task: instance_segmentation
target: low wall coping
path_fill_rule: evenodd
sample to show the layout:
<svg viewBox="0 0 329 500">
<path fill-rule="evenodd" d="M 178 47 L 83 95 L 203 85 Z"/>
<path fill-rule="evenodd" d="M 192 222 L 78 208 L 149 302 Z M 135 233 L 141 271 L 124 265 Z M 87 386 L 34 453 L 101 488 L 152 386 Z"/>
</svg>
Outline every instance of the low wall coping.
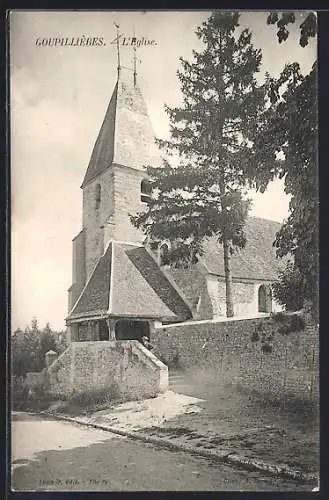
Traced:
<svg viewBox="0 0 329 500">
<path fill-rule="evenodd" d="M 46 368 L 47 372 L 47 373 L 51 374 L 56 373 L 56 372 L 60 367 L 64 359 L 71 354 L 72 346 L 73 343 L 70 343 L 68 347 L 58 356 L 54 359 L 53 363 Z"/>
<path fill-rule="evenodd" d="M 155 325 L 155 329 L 158 330 L 176 327 L 191 326 L 196 326 L 204 324 L 213 324 L 222 323 L 222 324 L 235 322 L 248 321 L 266 319 L 270 318 L 270 313 L 263 313 L 265 314 L 255 316 L 239 317 L 228 318 L 226 317 L 222 319 L 220 318 L 209 320 L 201 320 L 181 322 L 158 326 Z"/>
<path fill-rule="evenodd" d="M 160 360 L 149 350 L 144 346 L 137 341 L 128 341 L 131 342 L 135 342 L 132 345 L 134 349 L 134 351 L 138 351 L 142 353 L 145 360 L 147 360 L 148 364 L 151 364 L 157 368 L 161 370 L 165 370 L 166 371 L 168 369 L 166 365 Z"/>
<path fill-rule="evenodd" d="M 163 370 L 167 370 L 167 366 L 162 362 L 149 350 L 138 341 L 136 340 L 106 340 L 104 341 L 86 341 L 72 342 L 71 345 L 74 352 L 80 349 L 85 348 L 89 346 L 97 347 L 99 349 L 106 347 L 113 349 L 114 348 L 121 345 L 125 347 L 131 346 L 134 353 L 141 353 L 143 358 L 148 365 L 152 365 L 156 369 Z"/>
</svg>

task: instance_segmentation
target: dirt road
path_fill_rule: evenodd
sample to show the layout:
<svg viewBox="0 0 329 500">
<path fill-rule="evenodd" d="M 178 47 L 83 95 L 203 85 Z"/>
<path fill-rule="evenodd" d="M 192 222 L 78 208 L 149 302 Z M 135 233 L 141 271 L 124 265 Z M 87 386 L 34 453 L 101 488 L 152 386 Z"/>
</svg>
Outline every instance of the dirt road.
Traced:
<svg viewBox="0 0 329 500">
<path fill-rule="evenodd" d="M 308 488 L 293 481 L 275 479 L 225 465 L 212 463 L 205 459 L 194 457 L 184 453 L 170 451 L 115 435 L 108 432 L 89 428 L 38 416 L 34 416 L 19 412 L 13 414 L 12 433 L 12 489 L 18 491 L 162 491 L 222 491 L 226 490 L 283 491 L 300 491 Z"/>
</svg>

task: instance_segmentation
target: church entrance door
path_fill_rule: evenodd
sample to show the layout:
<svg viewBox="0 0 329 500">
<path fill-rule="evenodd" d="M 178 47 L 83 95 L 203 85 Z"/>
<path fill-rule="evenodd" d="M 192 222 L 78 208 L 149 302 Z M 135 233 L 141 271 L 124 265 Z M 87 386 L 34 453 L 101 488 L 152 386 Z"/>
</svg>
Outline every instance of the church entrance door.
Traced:
<svg viewBox="0 0 329 500">
<path fill-rule="evenodd" d="M 100 320 L 99 325 L 99 340 L 101 341 L 105 341 L 109 340 L 109 332 L 107 324 L 105 320 Z"/>
<path fill-rule="evenodd" d="M 137 340 L 141 341 L 143 336 L 150 336 L 150 330 L 149 323 L 146 321 L 122 320 L 118 320 L 115 325 L 115 335 L 117 340 Z"/>
<path fill-rule="evenodd" d="M 270 313 L 272 310 L 272 295 L 270 286 L 262 285 L 259 287 L 258 294 L 258 311 L 261 312 L 266 313 Z"/>
</svg>

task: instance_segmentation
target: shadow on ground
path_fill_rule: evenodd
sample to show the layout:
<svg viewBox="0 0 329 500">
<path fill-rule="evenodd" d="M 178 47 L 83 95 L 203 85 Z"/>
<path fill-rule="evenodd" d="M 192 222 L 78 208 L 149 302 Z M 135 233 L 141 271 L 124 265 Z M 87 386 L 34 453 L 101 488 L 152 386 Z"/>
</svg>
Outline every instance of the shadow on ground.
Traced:
<svg viewBox="0 0 329 500">
<path fill-rule="evenodd" d="M 57 421 L 57 419 L 51 415 L 44 414 L 40 415 L 32 415 L 23 411 L 17 412 L 12 411 L 11 416 L 11 421 L 14 422 L 23 422 L 27 421 L 46 420 Z"/>
<path fill-rule="evenodd" d="M 170 389 L 178 392 L 205 399 L 197 405 L 203 408 L 201 412 L 184 415 L 164 423 L 159 432 L 182 442 L 187 442 L 192 445 L 212 448 L 222 445 L 250 458 L 258 459 L 275 464 L 284 464 L 304 472 L 317 472 L 319 468 L 319 408 L 306 402 L 288 398 L 284 403 L 259 393 L 246 391 L 242 387 L 224 380 L 215 380 L 208 372 L 201 371 L 198 373 L 182 372 L 178 384 L 172 383 Z M 148 429 L 152 433 L 156 430 Z"/>
<path fill-rule="evenodd" d="M 18 460 L 12 476 L 12 488 L 16 491 L 225 491 L 239 490 L 270 491 L 300 491 L 310 489 L 293 481 L 263 477 L 260 473 L 241 470 L 222 464 L 215 464 L 206 459 L 193 457 L 187 454 L 160 449 L 147 444 L 135 442 L 124 438 L 114 438 L 110 440 L 68 450 L 58 451 L 49 450 L 37 453 L 34 460 Z"/>
</svg>

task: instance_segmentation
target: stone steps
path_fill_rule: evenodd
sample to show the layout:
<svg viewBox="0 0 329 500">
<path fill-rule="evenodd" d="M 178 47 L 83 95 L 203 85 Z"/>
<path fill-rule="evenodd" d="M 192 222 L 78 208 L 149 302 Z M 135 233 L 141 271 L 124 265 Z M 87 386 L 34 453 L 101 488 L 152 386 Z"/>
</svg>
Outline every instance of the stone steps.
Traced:
<svg viewBox="0 0 329 500">
<path fill-rule="evenodd" d="M 182 372 L 169 370 L 169 389 L 179 393 L 184 393 L 191 392 L 191 387 L 190 385 L 186 379 L 186 375 Z"/>
</svg>

